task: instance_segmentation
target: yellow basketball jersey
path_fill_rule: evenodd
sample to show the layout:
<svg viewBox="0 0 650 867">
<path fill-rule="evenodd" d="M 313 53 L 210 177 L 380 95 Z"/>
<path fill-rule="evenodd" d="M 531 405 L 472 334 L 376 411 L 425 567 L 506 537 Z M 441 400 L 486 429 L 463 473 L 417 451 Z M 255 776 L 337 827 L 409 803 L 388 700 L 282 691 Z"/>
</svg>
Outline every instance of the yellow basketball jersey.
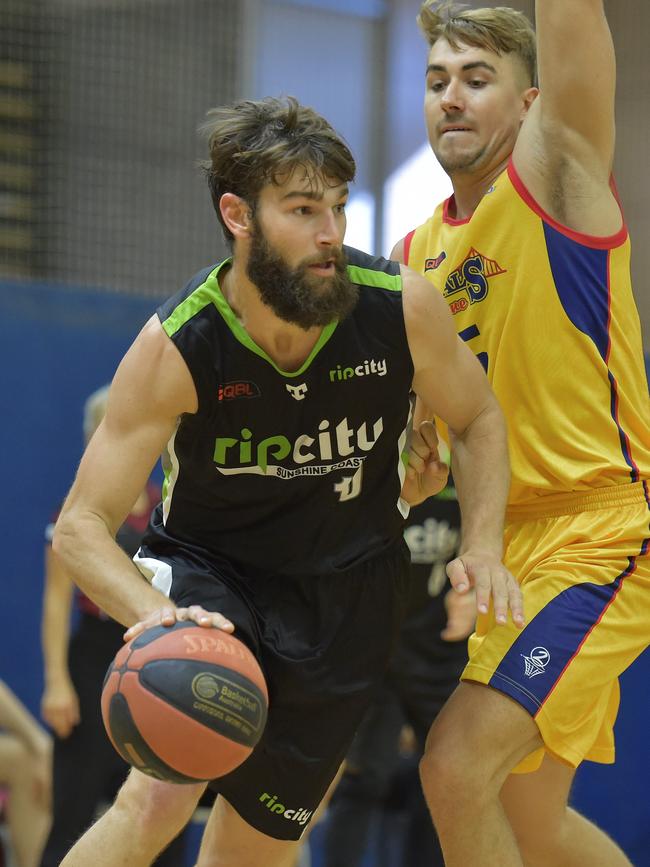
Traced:
<svg viewBox="0 0 650 867">
<path fill-rule="evenodd" d="M 630 248 L 626 226 L 611 237 L 594 237 L 571 231 L 550 218 L 530 196 L 511 162 L 482 200 L 471 218 L 462 222 L 448 217 L 449 199 L 440 205 L 429 220 L 405 238 L 405 263 L 428 278 L 442 292 L 455 319 L 457 330 L 481 361 L 508 420 L 512 474 L 510 505 L 533 504 L 546 495 L 646 480 L 650 477 L 650 407 L 638 315 L 632 293 L 629 268 Z"/>
</svg>

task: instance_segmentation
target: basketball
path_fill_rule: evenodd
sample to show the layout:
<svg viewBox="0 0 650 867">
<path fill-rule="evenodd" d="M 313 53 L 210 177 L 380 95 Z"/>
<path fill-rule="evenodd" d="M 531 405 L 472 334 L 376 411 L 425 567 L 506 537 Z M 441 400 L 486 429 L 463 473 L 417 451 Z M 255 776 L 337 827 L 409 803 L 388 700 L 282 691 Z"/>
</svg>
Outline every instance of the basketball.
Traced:
<svg viewBox="0 0 650 867">
<path fill-rule="evenodd" d="M 105 677 L 101 702 L 103 720 L 111 742 L 126 762 L 152 777 L 176 783 L 192 783 L 214 779 L 232 771 L 247 758 L 262 735 L 267 715 L 268 695 L 263 673 L 253 654 L 240 640 L 222 630 L 201 627 L 191 622 L 178 622 L 170 627 L 156 626 L 145 631 L 120 648 Z"/>
</svg>

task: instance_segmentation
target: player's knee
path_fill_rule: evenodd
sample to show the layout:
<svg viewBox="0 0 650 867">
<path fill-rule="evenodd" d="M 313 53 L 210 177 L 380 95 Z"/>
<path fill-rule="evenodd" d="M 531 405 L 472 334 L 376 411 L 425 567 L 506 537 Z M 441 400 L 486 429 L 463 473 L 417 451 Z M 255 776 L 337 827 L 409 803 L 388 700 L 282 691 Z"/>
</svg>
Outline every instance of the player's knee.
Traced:
<svg viewBox="0 0 650 867">
<path fill-rule="evenodd" d="M 458 812 L 459 805 L 465 804 L 472 809 L 482 802 L 497 798 L 500 788 L 498 758 L 485 748 L 485 744 L 477 741 L 476 732 L 472 727 L 464 726 L 462 719 L 448 720 L 443 724 L 434 723 L 426 743 L 425 751 L 419 767 L 421 781 L 427 803 L 432 813 L 452 810 Z"/>
<path fill-rule="evenodd" d="M 434 814 L 452 803 L 456 805 L 467 797 L 468 784 L 468 774 L 471 770 L 465 750 L 454 739 L 438 738 L 434 736 L 428 739 L 426 748 L 419 766 L 420 778 L 427 803 Z"/>
<path fill-rule="evenodd" d="M 117 812 L 123 812 L 130 817 L 131 823 L 144 838 L 152 835 L 168 841 L 175 837 L 190 819 L 205 788 L 205 784 L 191 785 L 177 785 L 159 781 L 136 772 L 132 771 L 119 792 L 112 809 Z"/>
</svg>

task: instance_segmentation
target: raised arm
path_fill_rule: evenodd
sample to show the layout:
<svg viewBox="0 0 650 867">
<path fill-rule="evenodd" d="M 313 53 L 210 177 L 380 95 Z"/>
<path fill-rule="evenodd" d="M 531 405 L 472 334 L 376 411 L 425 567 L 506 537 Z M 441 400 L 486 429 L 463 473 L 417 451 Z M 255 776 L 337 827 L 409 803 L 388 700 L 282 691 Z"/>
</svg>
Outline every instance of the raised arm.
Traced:
<svg viewBox="0 0 650 867">
<path fill-rule="evenodd" d="M 616 77 L 614 48 L 602 0 L 536 0 L 536 23 L 540 95 L 529 111 L 516 144 L 513 156 L 515 167 L 535 198 L 553 217 L 577 230 L 592 234 L 614 234 L 621 226 L 620 212 L 609 187 L 614 153 L 615 135 L 614 108 Z"/>
<path fill-rule="evenodd" d="M 162 622 L 174 622 L 173 605 L 147 582 L 115 541 L 115 535 L 144 487 L 155 463 L 171 436 L 182 414 L 196 412 L 198 400 L 192 377 L 179 352 L 163 331 L 157 317 L 152 317 L 122 360 L 112 384 L 105 416 L 84 453 L 75 482 L 65 503 L 55 529 L 52 548 L 72 578 L 92 600 L 118 621 L 129 626 L 144 621 L 163 610 Z M 216 618 L 213 625 L 223 625 Z"/>
<path fill-rule="evenodd" d="M 517 624 L 524 624 L 521 596 L 515 580 L 501 564 L 503 545 L 503 524 L 510 479 L 506 429 L 503 415 L 480 364 L 464 343 L 457 336 L 445 301 L 424 278 L 404 268 L 404 312 L 408 338 L 415 369 L 413 388 L 422 402 L 448 425 L 451 441 L 453 475 L 458 494 L 462 518 L 461 554 L 447 569 L 454 588 L 462 592 L 472 585 L 476 586 L 478 611 L 485 613 L 492 594 L 497 622 L 505 622 L 508 605 Z"/>
<path fill-rule="evenodd" d="M 566 136 L 566 145 L 571 151 L 573 138 L 577 139 L 573 147 L 592 149 L 609 177 L 614 147 L 614 105 L 616 82 L 616 71 L 614 49 L 603 6 L 603 0 L 571 0 L 570 5 L 564 0 L 536 0 L 536 24 L 538 40 L 538 68 L 542 97 L 540 101 L 543 125 L 551 128 L 555 127 Z"/>
</svg>

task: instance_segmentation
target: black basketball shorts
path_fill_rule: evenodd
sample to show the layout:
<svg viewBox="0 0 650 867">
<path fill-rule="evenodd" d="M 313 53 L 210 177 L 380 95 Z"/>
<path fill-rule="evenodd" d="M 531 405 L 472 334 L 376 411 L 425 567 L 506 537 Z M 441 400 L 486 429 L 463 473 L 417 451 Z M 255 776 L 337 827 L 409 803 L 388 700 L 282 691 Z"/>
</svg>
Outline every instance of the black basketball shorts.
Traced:
<svg viewBox="0 0 650 867">
<path fill-rule="evenodd" d="M 347 753 L 361 718 L 382 681 L 401 624 L 408 595 L 409 552 L 401 540 L 380 556 L 336 574 L 297 577 L 273 576 L 253 580 L 237 575 L 233 568 L 223 563 L 217 565 L 183 549 L 161 555 L 143 547 L 134 560 L 145 576 L 180 607 L 196 604 L 225 615 L 235 624 L 235 634 L 251 648 L 264 671 L 269 692 L 269 712 L 264 734 L 248 760 L 232 772 L 209 785 L 224 796 L 246 822 L 265 834 L 281 840 L 299 840 Z"/>
</svg>

